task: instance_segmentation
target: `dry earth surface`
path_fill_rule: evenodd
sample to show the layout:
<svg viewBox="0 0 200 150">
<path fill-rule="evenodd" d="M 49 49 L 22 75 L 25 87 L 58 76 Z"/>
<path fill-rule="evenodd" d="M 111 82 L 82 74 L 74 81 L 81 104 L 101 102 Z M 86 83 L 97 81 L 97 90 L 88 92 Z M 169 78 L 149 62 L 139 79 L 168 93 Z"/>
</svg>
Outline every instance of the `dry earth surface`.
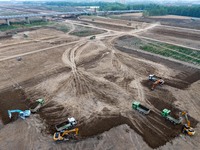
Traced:
<svg viewBox="0 0 200 150">
<path fill-rule="evenodd" d="M 0 69 L 1 73 L 0 80 L 0 116 L 1 120 L 0 125 L 0 144 L 2 150 L 13 149 L 115 149 L 151 149 L 155 148 L 160 149 L 200 149 L 200 126 L 198 122 L 200 121 L 200 95 L 199 91 L 200 87 L 200 71 L 199 66 L 185 64 L 185 63 L 136 50 L 131 45 L 123 46 L 123 36 L 129 35 L 157 40 L 157 36 L 148 36 L 153 33 L 160 36 L 159 40 L 185 46 L 186 38 L 190 42 L 189 46 L 193 48 L 199 49 L 200 32 L 195 30 L 167 27 L 157 24 L 151 24 L 133 21 L 129 27 L 124 20 L 120 20 L 98 17 L 81 17 L 76 20 L 68 20 L 62 23 L 67 24 L 72 28 L 67 34 L 57 30 L 45 28 L 32 31 L 24 31 L 10 38 L 4 38 L 0 40 Z M 72 141 L 61 143 L 55 143 L 52 138 L 52 135 L 55 131 L 55 125 L 64 121 L 71 116 L 75 117 L 78 121 L 78 126 L 80 130 L 78 141 Z M 176 117 L 180 111 L 188 111 L 191 125 L 196 131 L 196 136 L 190 137 L 181 133 L 181 125 L 174 125 L 161 117 L 160 112 L 165 108 L 172 110 L 172 115 Z M 40 110 L 39 114 L 34 114 L 25 120 L 17 119 L 16 115 L 11 121 L 7 114 L 7 109 L 28 109 L 33 102 L 39 98 L 45 98 L 45 104 Z M 154 91 L 150 90 L 152 83 L 147 80 L 148 75 L 152 73 L 162 77 L 166 82 L 162 87 L 158 86 Z M 151 109 L 150 115 L 145 116 L 134 110 L 132 110 L 131 105 L 133 100 L 138 100 L 144 105 Z M 90 28 L 94 35 L 97 34 L 95 40 L 90 40 L 90 36 L 80 37 L 70 35 L 85 28 Z M 23 38 L 23 33 L 28 34 L 28 38 Z M 170 37 L 177 39 L 169 42 Z M 22 57 L 21 61 L 16 60 L 17 57 Z M 76 28 L 81 25 L 83 28 Z"/>
</svg>

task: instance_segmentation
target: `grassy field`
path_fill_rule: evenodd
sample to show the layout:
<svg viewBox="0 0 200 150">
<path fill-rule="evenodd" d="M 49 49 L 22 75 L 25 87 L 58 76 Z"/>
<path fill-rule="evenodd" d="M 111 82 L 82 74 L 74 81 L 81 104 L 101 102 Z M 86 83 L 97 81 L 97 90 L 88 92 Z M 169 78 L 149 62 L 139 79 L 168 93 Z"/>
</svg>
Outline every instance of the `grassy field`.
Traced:
<svg viewBox="0 0 200 150">
<path fill-rule="evenodd" d="M 92 28 L 80 26 L 77 25 L 75 28 L 75 30 L 71 33 L 69 34 L 81 37 L 90 36 L 91 35 L 100 34 L 106 32 L 104 30 L 100 30 Z"/>
<path fill-rule="evenodd" d="M 24 22 L 15 22 L 10 24 L 12 25 L 8 26 L 7 24 L 1 24 L 0 27 L 0 31 L 5 31 L 14 29 L 27 28 L 31 27 L 40 26 L 52 25 L 54 23 L 52 22 L 47 22 L 40 20 L 35 20 L 30 22 L 32 23 L 30 24 L 28 24 Z"/>
<path fill-rule="evenodd" d="M 62 31 L 62 32 L 67 33 L 70 29 L 70 27 L 68 25 L 59 23 L 55 23 L 57 24 L 52 25 L 56 27 L 56 29 Z"/>
<path fill-rule="evenodd" d="M 153 41 L 144 39 L 138 37 L 130 36 L 122 36 L 117 40 L 116 44 L 121 47 L 125 47 L 143 51 L 145 51 L 156 54 L 166 57 L 171 58 L 182 61 L 190 63 L 197 65 L 200 65 L 200 51 L 182 47 L 164 43 L 158 42 Z"/>
<path fill-rule="evenodd" d="M 156 42 L 149 42 L 151 43 L 147 43 L 140 45 L 140 49 L 142 49 L 142 50 L 157 54 L 167 57 L 169 57 L 186 62 L 192 63 L 195 64 L 200 65 L 200 51 L 198 51 L 186 48 L 181 47 L 168 44 L 165 44 Z"/>
</svg>

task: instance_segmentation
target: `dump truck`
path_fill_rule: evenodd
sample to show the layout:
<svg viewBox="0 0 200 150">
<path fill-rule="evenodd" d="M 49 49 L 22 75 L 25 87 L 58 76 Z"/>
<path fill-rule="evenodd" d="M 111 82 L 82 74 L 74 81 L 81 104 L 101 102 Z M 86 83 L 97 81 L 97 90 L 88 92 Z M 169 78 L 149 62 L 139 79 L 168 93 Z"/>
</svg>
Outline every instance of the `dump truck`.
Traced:
<svg viewBox="0 0 200 150">
<path fill-rule="evenodd" d="M 32 105 L 30 109 L 31 113 L 35 113 L 39 111 L 39 110 L 43 105 L 45 101 L 43 100 L 45 99 L 39 99 L 35 101 L 37 102 L 33 105 Z"/>
<path fill-rule="evenodd" d="M 77 120 L 76 122 L 75 118 L 71 117 L 72 118 L 68 118 L 68 120 L 62 123 L 55 126 L 56 130 L 59 131 L 71 129 L 75 126 L 77 125 Z"/>
<path fill-rule="evenodd" d="M 176 119 L 170 115 L 171 110 L 169 110 L 165 108 L 166 109 L 163 109 L 161 113 L 162 117 L 163 117 L 171 122 L 176 125 L 176 124 L 180 124 L 182 122 L 182 118 L 180 116 L 179 119 Z"/>
<path fill-rule="evenodd" d="M 149 109 L 144 106 L 139 103 L 141 102 L 135 101 L 132 103 L 132 108 L 140 112 L 141 113 L 146 115 L 150 113 L 150 109 Z"/>
</svg>

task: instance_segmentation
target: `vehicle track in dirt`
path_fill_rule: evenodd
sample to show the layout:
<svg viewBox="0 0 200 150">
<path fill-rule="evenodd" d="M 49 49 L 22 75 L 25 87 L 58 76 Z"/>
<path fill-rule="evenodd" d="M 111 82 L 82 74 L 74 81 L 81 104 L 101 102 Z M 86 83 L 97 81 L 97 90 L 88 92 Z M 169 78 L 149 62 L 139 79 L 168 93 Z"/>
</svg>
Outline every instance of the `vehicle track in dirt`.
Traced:
<svg viewBox="0 0 200 150">
<path fill-rule="evenodd" d="M 55 125 L 64 121 L 70 116 L 74 116 L 78 121 L 78 126 L 80 129 L 80 136 L 84 139 L 91 137 L 109 130 L 112 128 L 122 124 L 126 124 L 143 137 L 143 138 L 152 148 L 156 148 L 172 140 L 181 133 L 181 125 L 175 126 L 161 117 L 160 112 L 164 107 L 171 109 L 174 114 L 180 111 L 173 103 L 178 100 L 167 87 L 171 87 L 183 90 L 199 79 L 194 69 L 194 75 L 190 76 L 186 66 L 181 67 L 179 65 L 159 59 L 161 64 L 157 64 L 139 57 L 136 54 L 128 53 L 115 47 L 115 43 L 118 38 L 129 33 L 127 33 L 109 31 L 101 35 L 97 35 L 97 38 L 92 41 L 88 40 L 88 37 L 82 38 L 76 44 L 76 40 L 73 46 L 65 50 L 61 58 L 64 67 L 58 72 L 53 72 L 53 76 L 48 76 L 44 74 L 41 78 L 35 78 L 24 83 L 28 87 L 27 94 L 32 99 L 36 99 L 36 97 L 42 97 L 47 101 L 39 113 L 46 127 L 46 133 L 51 134 L 55 133 Z M 166 86 L 156 88 L 156 93 L 149 90 L 151 83 L 144 82 L 150 73 L 155 73 L 166 74 L 164 79 L 167 81 Z M 131 104 L 134 98 L 152 110 L 149 116 L 144 116 L 131 108 Z M 175 75 L 171 72 L 177 69 L 181 78 L 179 82 L 176 80 L 169 82 Z M 190 118 L 194 128 L 197 123 L 196 119 Z M 152 25 L 144 29 L 145 31 L 155 27 L 157 25 Z M 136 31 L 130 34 L 136 34 Z M 137 31 L 142 33 L 142 30 Z M 185 84 L 184 80 L 188 83 Z M 54 48 L 59 48 L 59 46 Z"/>
</svg>

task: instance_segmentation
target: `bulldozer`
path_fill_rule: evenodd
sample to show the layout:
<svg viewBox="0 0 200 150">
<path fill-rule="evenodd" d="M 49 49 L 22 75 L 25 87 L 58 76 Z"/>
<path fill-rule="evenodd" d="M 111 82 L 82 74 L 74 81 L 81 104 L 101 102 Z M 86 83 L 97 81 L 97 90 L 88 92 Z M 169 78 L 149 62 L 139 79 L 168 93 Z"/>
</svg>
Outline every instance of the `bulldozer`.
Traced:
<svg viewBox="0 0 200 150">
<path fill-rule="evenodd" d="M 77 128 L 73 128 L 75 129 L 67 130 L 66 130 L 59 132 L 54 133 L 53 139 L 55 140 L 53 141 L 67 141 L 71 139 L 74 140 L 78 139 L 77 138 L 78 133 L 79 129 Z"/>
<path fill-rule="evenodd" d="M 164 80 L 163 80 L 159 77 L 153 74 L 150 74 L 149 76 L 149 80 L 154 82 L 151 88 L 151 90 L 154 90 L 157 85 L 163 85 L 164 84 Z"/>
<path fill-rule="evenodd" d="M 182 115 L 183 116 L 184 116 L 187 123 L 183 125 L 182 130 L 182 132 L 190 136 L 193 136 L 195 133 L 194 129 L 190 126 L 190 121 L 188 119 L 188 113 L 185 111 L 181 113 Z"/>
</svg>

